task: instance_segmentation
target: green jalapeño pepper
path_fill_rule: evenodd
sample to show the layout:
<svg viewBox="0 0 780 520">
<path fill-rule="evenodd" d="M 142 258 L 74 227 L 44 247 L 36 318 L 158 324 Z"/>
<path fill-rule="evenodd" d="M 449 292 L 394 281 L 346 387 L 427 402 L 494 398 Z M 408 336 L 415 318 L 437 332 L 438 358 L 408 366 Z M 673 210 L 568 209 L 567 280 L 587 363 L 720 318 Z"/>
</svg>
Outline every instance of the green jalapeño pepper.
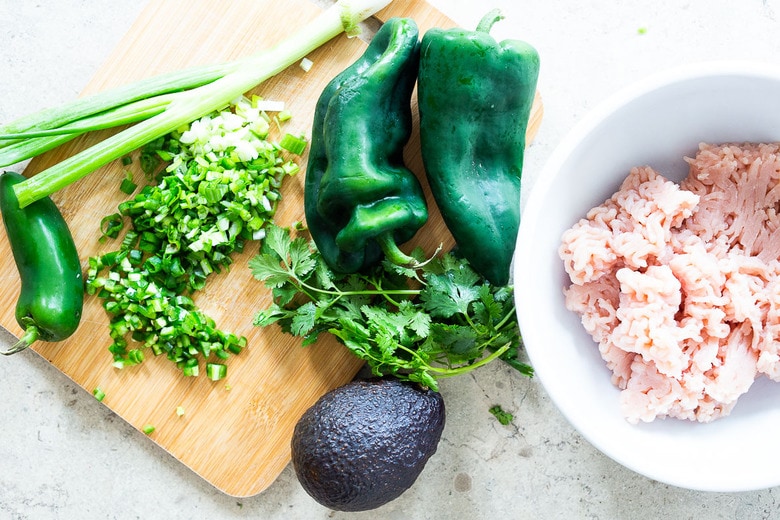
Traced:
<svg viewBox="0 0 780 520">
<path fill-rule="evenodd" d="M 416 22 L 407 18 L 391 18 L 381 26 L 361 57 L 333 79 L 322 92 L 316 105 L 305 181 L 304 202 L 307 224 L 312 237 L 324 259 L 335 272 L 354 273 L 381 260 L 383 255 L 392 262 L 400 264 L 413 263 L 413 259 L 402 252 L 397 245 L 410 239 L 428 219 L 426 200 L 418 179 L 403 163 L 403 148 L 410 137 L 412 128 L 411 97 L 416 79 L 419 60 L 419 34 Z"/>
<path fill-rule="evenodd" d="M 432 29 L 425 33 L 421 43 L 418 85 L 418 105 L 420 116 L 420 134 L 423 163 L 433 196 L 461 254 L 489 281 L 497 285 L 507 285 L 520 219 L 520 187 L 525 147 L 525 135 L 535 94 L 539 68 L 539 55 L 533 47 L 522 41 L 508 40 L 498 43 L 488 34 L 492 25 L 502 17 L 499 11 L 493 11 L 484 17 L 475 31 L 460 29 Z"/>
<path fill-rule="evenodd" d="M 47 197 L 39 200 L 21 209 L 12 187 L 25 179 L 20 173 L 6 172 L 0 175 L 0 210 L 10 246 L 21 280 L 21 290 L 15 311 L 16 320 L 25 333 L 17 343 L 1 354 L 7 355 L 21 351 L 37 340 L 52 342 L 65 339 L 74 333 L 81 319 L 84 289 L 80 262 L 74 241 L 67 224 L 53 201 Z"/>
</svg>

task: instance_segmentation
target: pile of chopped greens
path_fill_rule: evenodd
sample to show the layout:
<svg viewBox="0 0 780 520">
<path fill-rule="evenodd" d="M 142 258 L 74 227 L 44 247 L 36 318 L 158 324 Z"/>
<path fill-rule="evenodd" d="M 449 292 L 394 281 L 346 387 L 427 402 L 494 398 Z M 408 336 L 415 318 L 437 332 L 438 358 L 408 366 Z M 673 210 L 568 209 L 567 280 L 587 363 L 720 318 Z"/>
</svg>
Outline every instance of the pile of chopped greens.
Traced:
<svg viewBox="0 0 780 520">
<path fill-rule="evenodd" d="M 299 167 L 283 144 L 298 154 L 306 143 L 301 137 L 285 134 L 279 144 L 269 139 L 269 132 L 290 116 L 282 112 L 273 120 L 263 109 L 263 99 L 241 97 L 231 108 L 208 115 L 152 143 L 143 150 L 140 159 L 145 172 L 158 180 L 157 184 L 148 184 L 133 198 L 120 204 L 118 213 L 109 217 L 109 224 L 104 223 L 104 232 L 117 237 L 125 219 L 131 222 L 118 250 L 90 258 L 86 285 L 88 294 L 97 294 L 111 318 L 109 332 L 113 342 L 109 349 L 118 368 L 143 362 L 143 348 L 151 348 L 155 355 L 164 354 L 178 365 L 186 375 L 199 375 L 199 358 L 216 360 L 205 365 L 208 377 L 216 381 L 226 375 L 226 366 L 222 361 L 245 346 L 246 339 L 220 330 L 195 304 L 189 295 L 204 288 L 208 276 L 229 267 L 232 253 L 242 251 L 246 241 L 263 239 L 266 225 L 273 219 L 279 200 L 283 179 L 298 172 Z M 139 345 L 130 349 L 127 335 Z"/>
<path fill-rule="evenodd" d="M 403 380 L 416 381 L 434 390 L 438 389 L 438 379 L 465 373 L 498 358 L 505 361 L 525 375 L 532 375 L 531 367 L 517 359 L 521 343 L 510 286 L 494 286 L 478 275 L 465 260 L 451 253 L 439 254 L 426 261 L 418 249 L 411 254 L 420 261 L 415 268 L 402 267 L 386 261 L 366 273 L 342 275 L 330 270 L 310 238 L 270 224 L 261 251 L 248 263 L 254 276 L 272 290 L 273 304 L 255 314 L 254 324 L 261 327 L 276 323 L 287 333 L 302 337 L 304 346 L 314 343 L 320 334 L 327 332 L 333 335 L 355 355 L 366 362 L 376 376 L 392 375 Z"/>
</svg>

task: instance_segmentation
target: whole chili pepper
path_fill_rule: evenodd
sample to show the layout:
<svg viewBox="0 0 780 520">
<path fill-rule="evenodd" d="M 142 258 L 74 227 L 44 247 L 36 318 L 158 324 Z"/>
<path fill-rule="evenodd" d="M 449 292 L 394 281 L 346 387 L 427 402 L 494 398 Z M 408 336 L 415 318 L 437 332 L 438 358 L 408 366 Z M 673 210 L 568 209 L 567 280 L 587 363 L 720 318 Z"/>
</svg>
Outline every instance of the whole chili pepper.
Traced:
<svg viewBox="0 0 780 520">
<path fill-rule="evenodd" d="M 489 34 L 492 25 L 503 16 L 496 10 L 485 15 L 475 31 L 460 29 L 431 29 L 422 37 L 418 84 L 418 101 L 422 158 L 432 194 L 461 254 L 489 281 L 498 285 L 507 284 L 520 221 L 520 189 L 526 130 L 535 93 L 539 69 L 539 54 L 530 44 L 515 40 L 495 41 Z"/>
<path fill-rule="evenodd" d="M 21 209 L 12 187 L 26 178 L 20 174 L 6 171 L 0 177 L 0 210 L 10 246 L 21 280 L 21 290 L 15 311 L 16 320 L 25 332 L 19 341 L 8 350 L 0 353 L 8 355 L 21 351 L 38 339 L 49 342 L 61 341 L 74 333 L 80 322 L 83 306 L 83 284 L 81 267 L 75 244 L 67 224 L 53 201 L 47 197 L 39 200 Z"/>
<path fill-rule="evenodd" d="M 386 21 L 375 35 L 363 55 L 328 84 L 321 94 L 315 110 L 305 183 L 304 202 L 307 224 L 313 239 L 325 260 L 334 271 L 347 273 L 356 272 L 380 260 L 383 252 L 388 260 L 400 264 L 411 264 L 415 260 L 402 252 L 397 245 L 410 239 L 427 220 L 428 214 L 424 194 L 417 178 L 403 163 L 403 148 L 410 136 L 412 127 L 411 98 L 417 73 L 419 54 L 418 27 L 412 19 L 393 18 Z"/>
</svg>

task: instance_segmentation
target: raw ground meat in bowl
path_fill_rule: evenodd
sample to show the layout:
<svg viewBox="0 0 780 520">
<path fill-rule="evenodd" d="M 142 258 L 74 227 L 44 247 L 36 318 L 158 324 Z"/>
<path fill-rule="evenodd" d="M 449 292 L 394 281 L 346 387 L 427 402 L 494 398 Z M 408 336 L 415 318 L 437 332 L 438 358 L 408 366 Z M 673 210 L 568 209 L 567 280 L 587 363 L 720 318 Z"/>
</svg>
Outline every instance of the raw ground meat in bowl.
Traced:
<svg viewBox="0 0 780 520">
<path fill-rule="evenodd" d="M 755 225 L 756 213 L 739 207 L 734 193 L 707 191 L 705 181 L 684 183 L 696 154 L 707 152 L 722 161 L 720 148 L 699 150 L 702 143 L 780 143 L 780 68 L 746 63 L 709 63 L 661 73 L 621 92 L 589 114 L 559 144 L 526 200 L 518 241 L 513 272 L 520 330 L 538 379 L 556 406 L 578 431 L 598 449 L 621 464 L 658 481 L 693 489 L 731 492 L 780 485 L 780 453 L 755 440 L 756 432 L 780 432 L 780 391 L 778 353 L 772 338 L 779 336 L 772 300 L 772 274 L 780 247 L 768 227 Z M 741 218 L 745 253 L 740 259 L 729 249 L 716 207 L 717 197 L 726 197 L 735 207 L 730 220 Z M 565 265 L 560 255 L 565 233 L 594 210 L 587 232 L 568 238 L 581 246 Z M 627 200 L 608 202 L 625 182 Z M 761 280 L 764 288 L 737 295 Z M 635 221 L 645 222 L 642 229 L 631 235 Z M 736 316 L 745 324 L 741 330 L 731 325 Z M 599 270 L 610 270 L 610 278 L 600 279 Z"/>
</svg>

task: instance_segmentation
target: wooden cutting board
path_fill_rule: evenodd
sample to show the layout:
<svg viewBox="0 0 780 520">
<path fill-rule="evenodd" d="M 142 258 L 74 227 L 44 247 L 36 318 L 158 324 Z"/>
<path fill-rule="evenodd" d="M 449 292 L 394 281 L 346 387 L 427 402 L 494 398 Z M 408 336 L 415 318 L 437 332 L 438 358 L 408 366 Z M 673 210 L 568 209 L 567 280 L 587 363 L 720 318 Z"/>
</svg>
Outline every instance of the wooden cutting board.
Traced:
<svg viewBox="0 0 780 520">
<path fill-rule="evenodd" d="M 300 415 L 326 392 L 351 380 L 362 365 L 330 337 L 307 349 L 274 326 L 262 330 L 251 325 L 255 313 L 269 304 L 269 291 L 252 278 L 246 263 L 258 250 L 253 243 L 236 260 L 229 272 L 213 276 L 195 301 L 222 329 L 248 337 L 248 348 L 228 361 L 228 378 L 214 383 L 205 377 L 185 378 L 169 359 L 149 355 L 142 365 L 121 370 L 114 369 L 109 351 L 108 318 L 97 299 L 88 297 L 79 329 L 69 340 L 56 344 L 37 343 L 32 348 L 89 393 L 99 386 L 106 394 L 103 403 L 139 430 L 149 423 L 156 428 L 149 438 L 224 493 L 241 498 L 257 494 L 271 484 L 289 461 L 291 432 Z M 286 22 L 292 12 L 301 25 L 316 16 L 321 9 L 308 0 L 234 0 L 222 3 L 216 0 L 151 1 L 82 94 L 106 89 L 143 77 L 191 65 L 227 61 L 270 46 L 284 38 Z M 307 73 L 296 65 L 254 90 L 266 99 L 283 100 L 294 115 L 286 130 L 308 134 L 317 97 L 328 81 L 365 51 L 364 40 L 340 36 L 309 55 L 315 66 Z M 100 219 L 114 212 L 125 197 L 118 189 L 125 168 L 113 163 L 52 196 L 71 227 L 85 269 L 89 257 L 118 248 L 113 243 L 98 243 Z M 13 312 L 20 284 L 5 233 L 0 233 L 0 325 L 19 335 Z M 397 0 L 377 16 L 378 21 L 394 16 L 414 17 L 422 31 L 434 26 L 446 27 L 454 24 L 423 0 Z M 284 226 L 303 219 L 302 197 L 304 174 L 287 179 L 277 221 Z M 429 195 L 430 220 L 416 242 L 431 251 L 441 243 L 450 247 L 452 241 Z M 83 137 L 32 161 L 25 173 L 29 176 L 97 140 L 97 135 Z M 423 179 L 418 140 L 414 135 L 406 151 L 409 167 Z M 537 101 L 529 135 L 533 135 L 541 119 L 541 103 Z M 184 407 L 184 416 L 177 416 L 177 407 Z"/>
</svg>

